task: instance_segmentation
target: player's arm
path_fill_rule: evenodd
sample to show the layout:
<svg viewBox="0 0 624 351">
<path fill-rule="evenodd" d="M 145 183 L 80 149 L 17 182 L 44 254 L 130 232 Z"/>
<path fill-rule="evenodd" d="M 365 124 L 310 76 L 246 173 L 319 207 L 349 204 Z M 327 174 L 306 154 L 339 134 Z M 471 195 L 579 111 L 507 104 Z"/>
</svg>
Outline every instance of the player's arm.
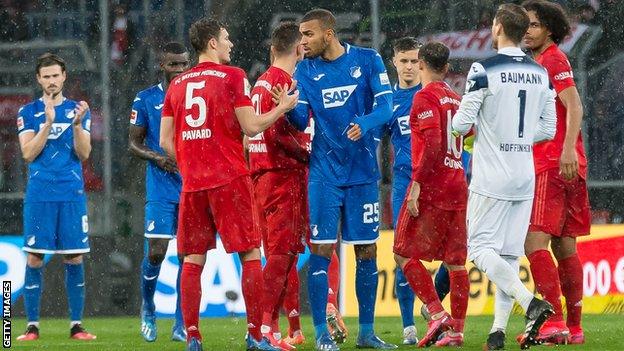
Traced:
<svg viewBox="0 0 624 351">
<path fill-rule="evenodd" d="M 577 90 L 575 86 L 571 86 L 560 92 L 558 96 L 562 103 L 566 108 L 566 130 L 560 162 L 560 170 L 563 176 L 569 180 L 577 176 L 579 166 L 578 163 L 578 156 L 575 147 L 581 127 L 583 114 L 583 108 L 581 100 Z"/>
<path fill-rule="evenodd" d="M 173 108 L 170 101 L 170 95 L 171 89 L 168 89 L 165 98 L 161 114 L 161 119 L 159 145 L 164 150 L 165 154 L 175 161 L 176 159 L 175 155 L 174 134 L 174 129 Z"/>
<path fill-rule="evenodd" d="M 546 140 L 550 140 L 554 138 L 556 131 L 556 116 L 555 93 L 552 89 L 548 89 L 545 93 L 545 102 L 543 110 L 540 117 L 538 121 L 537 129 L 534 138 L 534 142 L 540 142 Z"/>
<path fill-rule="evenodd" d="M 40 125 L 39 132 L 35 133 L 31 114 L 20 111 L 18 118 L 18 124 L 19 140 L 23 158 L 27 162 L 31 162 L 35 160 L 42 151 L 46 144 L 53 123 L 55 119 L 55 112 L 53 104 L 46 101 L 45 108 L 45 113 L 46 119 L 44 123 Z"/>
<path fill-rule="evenodd" d="M 162 169 L 168 172 L 178 172 L 175 160 L 168 156 L 151 149 L 144 144 L 147 133 L 147 126 L 148 122 L 147 115 L 145 111 L 143 101 L 137 98 L 132 107 L 132 116 L 130 120 L 129 133 L 129 139 L 128 148 L 129 152 L 135 156 L 145 160 L 152 161 Z"/>
<path fill-rule="evenodd" d="M 77 105 L 75 111 L 75 116 L 72 122 L 74 145 L 74 150 L 76 154 L 81 161 L 88 159 L 91 151 L 91 141 L 89 128 L 90 122 L 90 113 L 88 104 L 84 101 L 80 101 Z"/>
<path fill-rule="evenodd" d="M 287 91 L 283 91 L 280 95 L 277 101 L 277 105 L 269 112 L 259 115 L 256 114 L 251 104 L 235 108 L 235 113 L 242 130 L 245 135 L 252 137 L 264 131 L 285 113 L 291 110 L 296 106 L 299 96 L 298 90 L 293 91 L 295 84 L 291 88 L 285 87 Z"/>
<path fill-rule="evenodd" d="M 419 140 L 424 144 L 421 145 L 422 153 L 421 157 L 415 157 L 412 154 L 412 184 L 408 198 L 408 209 L 413 216 L 418 216 L 418 198 L 420 194 L 420 184 L 434 176 L 431 165 L 437 162 L 436 157 L 442 145 L 442 138 L 440 130 L 440 114 L 436 105 L 428 100 L 422 95 L 416 95 L 410 113 L 410 125 L 412 141 Z"/>
<path fill-rule="evenodd" d="M 287 121 L 300 131 L 304 131 L 307 127 L 309 123 L 310 113 L 310 106 L 309 101 L 306 95 L 304 85 L 305 77 L 303 77 L 301 71 L 297 70 L 295 73 L 294 82 L 299 86 L 298 90 L 299 96 L 296 106 L 286 114 Z M 283 92 L 283 88 L 277 84 L 271 91 L 273 102 L 277 104 L 279 97 Z"/>
<path fill-rule="evenodd" d="M 386 69 L 380 54 L 375 54 L 372 58 L 372 66 L 370 80 L 371 89 L 375 99 L 375 104 L 370 114 L 360 116 L 356 116 L 353 121 L 353 126 L 348 130 L 347 135 L 351 140 L 355 141 L 359 139 L 369 131 L 387 123 L 392 117 L 392 91 Z"/>
<path fill-rule="evenodd" d="M 453 131 L 462 135 L 468 134 L 476 122 L 479 111 L 487 93 L 488 85 L 487 75 L 482 65 L 478 63 L 473 63 L 467 76 L 466 89 L 459 108 L 452 120 L 452 127 Z"/>
</svg>

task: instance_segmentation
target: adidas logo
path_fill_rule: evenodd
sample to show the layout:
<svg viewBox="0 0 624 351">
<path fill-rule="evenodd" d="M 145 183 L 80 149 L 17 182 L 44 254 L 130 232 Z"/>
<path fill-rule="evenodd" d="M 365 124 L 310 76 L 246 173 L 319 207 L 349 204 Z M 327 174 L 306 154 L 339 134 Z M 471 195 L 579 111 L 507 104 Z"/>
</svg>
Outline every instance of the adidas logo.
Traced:
<svg viewBox="0 0 624 351">
<path fill-rule="evenodd" d="M 252 323 L 248 323 L 247 326 L 248 330 L 250 328 L 255 328 L 256 326 Z"/>
<path fill-rule="evenodd" d="M 296 317 L 300 315 L 298 311 L 295 309 L 294 309 L 289 313 L 288 317 Z"/>
</svg>

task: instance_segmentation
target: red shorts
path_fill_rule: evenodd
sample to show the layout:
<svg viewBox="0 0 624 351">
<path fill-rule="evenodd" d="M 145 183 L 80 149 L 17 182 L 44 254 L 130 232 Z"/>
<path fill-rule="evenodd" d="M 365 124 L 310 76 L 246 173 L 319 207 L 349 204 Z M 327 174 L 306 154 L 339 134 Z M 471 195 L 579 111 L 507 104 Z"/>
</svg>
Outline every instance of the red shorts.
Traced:
<svg viewBox="0 0 624 351">
<path fill-rule="evenodd" d="M 177 236 L 177 246 L 179 254 L 205 254 L 208 250 L 216 248 L 216 236 L 218 232 L 226 252 L 244 252 L 254 248 L 259 248 L 261 243 L 261 231 L 259 223 L 259 214 L 254 198 L 252 182 L 249 175 L 233 179 L 229 184 L 216 188 L 193 192 L 181 192 Z"/>
<path fill-rule="evenodd" d="M 414 258 L 427 261 L 440 260 L 451 265 L 464 265 L 467 257 L 466 210 L 444 210 L 427 203 L 419 202 L 419 215 L 415 217 L 411 216 L 404 201 L 399 214 L 394 242 L 393 252 L 403 257 Z"/>
<path fill-rule="evenodd" d="M 543 232 L 558 237 L 576 237 L 590 234 L 591 217 L 588 193 L 585 179 L 579 176 L 570 181 L 564 180 L 557 169 L 551 169 L 536 175 L 535 194 L 529 232 Z"/>
<path fill-rule="evenodd" d="M 307 198 L 307 171 L 296 170 L 281 170 L 265 172 L 254 176 L 254 190 L 264 227 L 262 232 L 265 255 L 278 254 L 294 254 L 304 252 L 306 239 L 309 231 L 309 222 Z"/>
</svg>

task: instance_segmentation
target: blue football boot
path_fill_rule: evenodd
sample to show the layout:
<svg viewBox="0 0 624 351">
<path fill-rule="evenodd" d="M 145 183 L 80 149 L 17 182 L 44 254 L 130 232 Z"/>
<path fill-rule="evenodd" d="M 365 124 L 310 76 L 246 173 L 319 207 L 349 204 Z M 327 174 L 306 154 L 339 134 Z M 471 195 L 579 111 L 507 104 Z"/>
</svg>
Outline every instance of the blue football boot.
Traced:
<svg viewBox="0 0 624 351">
<path fill-rule="evenodd" d="M 370 333 L 366 335 L 358 335 L 356 343 L 356 348 L 361 348 L 378 349 L 389 350 L 396 349 L 399 347 L 393 344 L 387 343 L 381 339 L 373 333 Z"/>
</svg>

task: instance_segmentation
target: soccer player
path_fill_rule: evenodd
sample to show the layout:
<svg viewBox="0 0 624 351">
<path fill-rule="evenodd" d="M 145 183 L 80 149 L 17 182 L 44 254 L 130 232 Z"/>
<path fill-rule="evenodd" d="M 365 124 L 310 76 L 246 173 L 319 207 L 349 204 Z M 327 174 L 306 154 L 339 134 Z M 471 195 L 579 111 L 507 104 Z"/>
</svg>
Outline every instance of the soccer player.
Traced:
<svg viewBox="0 0 624 351">
<path fill-rule="evenodd" d="M 557 130 L 554 140 L 535 145 L 534 153 L 535 157 L 536 185 L 531 222 L 525 245 L 525 250 L 530 263 L 530 269 L 538 291 L 554 308 L 556 314 L 546 322 L 540 331 L 539 339 L 550 342 L 580 344 L 585 343 L 581 320 L 583 289 L 583 269 L 576 251 L 576 237 L 590 234 L 591 218 L 589 200 L 586 182 L 587 162 L 580 131 L 583 113 L 583 107 L 573 77 L 572 69 L 566 55 L 557 47 L 571 31 L 568 19 L 561 5 L 545 1 L 528 1 L 522 4 L 528 12 L 530 24 L 524 39 L 526 46 L 532 50 L 535 60 L 547 70 L 551 82 L 556 92 Z M 563 320 L 560 297 L 562 292 L 566 299 L 567 321 Z M 548 248 L 549 242 L 558 263 L 556 267 Z"/>
<path fill-rule="evenodd" d="M 298 254 L 304 252 L 309 227 L 307 197 L 307 181 L 310 135 L 299 131 L 284 119 L 280 119 L 264 132 L 250 139 L 248 143 L 250 168 L 254 185 L 254 189 L 261 216 L 266 226 L 263 239 L 264 251 L 267 261 L 263 271 L 264 283 L 262 334 L 275 346 L 285 350 L 290 350 L 295 348 L 281 339 L 278 320 L 280 309 L 284 300 L 289 272 L 296 269 L 296 259 Z M 298 25 L 292 22 L 284 22 L 274 29 L 271 36 L 271 54 L 273 62 L 266 72 L 259 77 L 251 93 L 251 99 L 257 114 L 266 113 L 275 107 L 271 92 L 274 86 L 293 86 L 292 78 L 297 62 L 303 59 L 303 49 L 300 44 L 301 38 Z M 302 335 L 300 325 L 292 325 L 288 334 Z"/>
<path fill-rule="evenodd" d="M 178 212 L 178 206 L 182 181 L 174 159 L 166 155 L 159 145 L 161 113 L 166 91 L 172 79 L 189 68 L 189 55 L 185 47 L 180 43 L 170 42 L 163 47 L 160 54 L 160 66 L 165 78 L 162 82 L 138 93 L 132 105 L 129 133 L 129 151 L 135 156 L 148 161 L 147 166 L 145 218 L 145 237 L 147 241 L 147 253 L 143 259 L 142 268 L 141 290 L 142 294 L 141 333 L 144 339 L 149 342 L 155 341 L 157 336 L 154 297 L 158 277 L 170 240 L 174 238 Z M 172 341 L 185 341 L 186 337 L 179 304 L 180 300 L 179 283 L 181 270 L 178 270 L 177 285 L 178 296 L 176 303 L 175 320 L 172 332 Z"/>
<path fill-rule="evenodd" d="M 24 299 L 27 321 L 27 331 L 16 339 L 22 341 L 39 339 L 39 317 L 41 295 L 43 287 L 43 254 L 62 254 L 65 268 L 65 283 L 70 319 L 70 338 L 82 340 L 94 340 L 96 336 L 86 331 L 81 325 L 85 296 L 85 287 L 83 254 L 89 252 L 87 207 L 81 162 L 87 159 L 91 151 L 90 130 L 91 121 L 88 103 L 84 101 L 77 102 L 66 98 L 62 93 L 67 74 L 65 61 L 55 54 L 47 53 L 37 59 L 36 78 L 43 91 L 43 96 L 19 108 L 17 120 L 19 140 L 23 158 L 28 162 L 28 180 L 24 202 L 23 218 L 24 222 L 24 250 L 27 254 L 24 287 Z"/>
<path fill-rule="evenodd" d="M 197 65 L 172 81 L 166 94 L 162 112 L 160 145 L 168 155 L 175 158 L 182 178 L 177 238 L 178 253 L 184 255 L 181 285 L 183 319 L 187 333 L 187 350 L 202 350 L 199 326 L 199 309 L 201 297 L 201 275 L 208 250 L 216 247 L 217 231 L 227 253 L 238 252 L 242 265 L 242 291 L 246 306 L 248 326 L 247 349 L 276 350 L 261 334 L 262 314 L 262 299 L 263 281 L 259 247 L 261 243 L 259 214 L 254 195 L 252 182 L 244 156 L 242 134 L 252 137 L 265 130 L 286 112 L 295 107 L 299 93 L 280 95 L 277 106 L 265 114 L 255 115 L 249 95 L 251 88 L 242 69 L 228 65 L 233 44 L 224 25 L 213 19 L 203 18 L 192 24 L 189 31 L 191 44 L 199 56 Z"/>
<path fill-rule="evenodd" d="M 409 186 L 412 168 L 411 161 L 410 114 L 414 94 L 422 88 L 418 67 L 418 51 L 421 45 L 414 37 L 404 37 L 395 41 L 393 47 L 393 56 L 392 61 L 397 71 L 398 81 L 393 88 L 393 111 L 392 118 L 387 124 L 385 129 L 389 131 L 393 148 L 394 158 L 392 192 L 392 204 L 393 224 L 396 229 L 399 212 Z M 413 317 L 414 293 L 407 281 L 401 269 L 397 268 L 396 272 L 395 289 L 399 304 L 403 326 L 403 344 L 412 345 L 418 342 L 417 333 Z"/>
<path fill-rule="evenodd" d="M 518 274 L 518 259 L 524 252 L 524 242 L 529 223 L 535 180 L 532 150 L 533 143 L 553 138 L 555 131 L 555 116 L 554 93 L 550 87 L 547 71 L 520 50 L 519 45 L 529 26 L 529 19 L 524 8 L 514 4 L 503 4 L 498 9 L 493 20 L 492 33 L 493 46 L 499 53 L 491 58 L 472 64 L 467 79 L 466 91 L 459 109 L 452 122 L 453 130 L 463 135 L 467 134 L 474 126 L 476 130 L 472 164 L 472 176 L 467 211 L 469 257 L 479 269 L 507 295 L 516 300 L 526 313 L 526 328 L 520 340 L 521 348 L 528 348 L 537 342 L 539 328 L 554 311 L 548 302 L 538 299 L 523 285 Z M 491 349 L 496 349 L 497 345 L 486 345 Z"/>
<path fill-rule="evenodd" d="M 314 9 L 304 15 L 299 28 L 303 36 L 302 41 L 306 58 L 297 67 L 295 74 L 301 95 L 297 108 L 290 113 L 290 119 L 301 131 L 307 126 L 310 112 L 313 116 L 315 128 L 311 155 L 308 191 L 310 212 L 311 248 L 308 289 L 316 336 L 316 350 L 339 350 L 338 346 L 330 336 L 326 322 L 326 309 L 328 298 L 328 268 L 337 238 L 339 220 L 342 216 L 342 242 L 354 245 L 356 260 L 356 291 L 359 307 L 359 334 L 356 343 L 358 347 L 393 349 L 397 346 L 386 343 L 376 336 L 373 329 L 375 303 L 378 281 L 376 259 L 376 242 L 378 238 L 379 218 L 378 186 L 379 174 L 375 150 L 374 129 L 384 124 L 392 117 L 392 91 L 383 61 L 376 51 L 341 43 L 337 38 L 335 29 L 336 21 L 332 13 L 323 9 Z"/>
<path fill-rule="evenodd" d="M 420 77 L 424 88 L 414 95 L 409 117 L 411 137 L 411 181 L 399 215 L 393 251 L 396 262 L 403 271 L 411 287 L 427 308 L 431 318 L 428 331 L 418 343 L 419 347 L 429 346 L 434 343 L 438 346 L 463 346 L 463 330 L 468 301 L 469 287 L 468 273 L 465 267 L 466 253 L 466 230 L 465 226 L 467 187 L 461 159 L 463 150 L 462 139 L 451 134 L 451 117 L 455 114 L 461 99 L 443 80 L 448 70 L 449 49 L 440 42 L 429 42 L 418 51 Z M 451 317 L 443 308 L 427 270 L 421 261 L 431 261 L 435 259 L 444 261 L 449 269 L 451 284 Z M 448 329 L 453 329 L 448 332 L 438 342 L 438 336 Z"/>
</svg>

